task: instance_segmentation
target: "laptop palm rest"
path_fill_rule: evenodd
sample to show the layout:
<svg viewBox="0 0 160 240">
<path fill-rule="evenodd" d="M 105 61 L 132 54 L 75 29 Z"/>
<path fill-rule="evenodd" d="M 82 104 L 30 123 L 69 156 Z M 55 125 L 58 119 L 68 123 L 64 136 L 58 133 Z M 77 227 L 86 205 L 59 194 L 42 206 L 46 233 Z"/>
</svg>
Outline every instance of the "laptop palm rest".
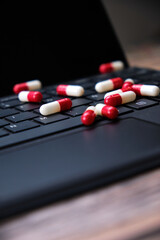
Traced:
<svg viewBox="0 0 160 240">
<path fill-rule="evenodd" d="M 94 128 L 87 128 L 83 131 L 77 131 L 73 133 L 41 143 L 36 144 L 16 151 L 10 152 L 0 156 L 1 165 L 0 172 L 1 179 L 0 186 L 0 216 L 14 213 L 21 210 L 21 204 L 24 211 L 26 202 L 27 208 L 37 206 L 52 201 L 80 192 L 105 183 L 114 181 L 122 178 L 130 172 L 136 173 L 140 169 L 149 168 L 158 161 L 157 157 L 160 152 L 160 128 L 154 124 L 131 118 L 100 126 Z M 153 153 L 155 157 L 149 160 Z"/>
</svg>

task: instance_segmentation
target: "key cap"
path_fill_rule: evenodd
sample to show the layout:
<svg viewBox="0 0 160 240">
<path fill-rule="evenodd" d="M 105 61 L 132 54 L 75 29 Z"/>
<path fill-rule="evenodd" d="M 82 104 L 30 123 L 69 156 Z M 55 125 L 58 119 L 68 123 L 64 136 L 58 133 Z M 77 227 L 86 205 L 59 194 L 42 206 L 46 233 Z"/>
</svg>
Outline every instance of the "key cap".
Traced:
<svg viewBox="0 0 160 240">
<path fill-rule="evenodd" d="M 132 112 L 134 111 L 132 109 L 121 106 L 120 106 L 118 107 L 117 107 L 119 114 L 120 115 Z"/>
<path fill-rule="evenodd" d="M 86 89 L 85 90 L 84 96 L 87 96 L 96 94 L 96 91 L 93 89 L 94 90 Z"/>
<path fill-rule="evenodd" d="M 36 127 L 40 126 L 38 125 L 40 124 L 30 121 L 22 121 L 24 122 L 20 122 L 16 124 L 12 124 L 5 127 L 5 129 L 6 129 L 12 132 L 13 133 L 15 133 L 26 130 Z"/>
<path fill-rule="evenodd" d="M 22 132 L 21 132 L 14 134 L 9 135 L 11 136 L 6 136 L 1 139 L 0 144 L 0 148 L 2 148 L 20 143 L 35 139 L 40 137 L 49 135 L 57 133 L 62 131 L 71 129 L 75 127 L 78 127 L 83 125 L 81 121 L 80 117 L 74 117 L 76 118 L 71 118 L 67 119 L 64 121 L 53 123 L 36 128 Z"/>
<path fill-rule="evenodd" d="M 58 121 L 64 120 L 70 117 L 60 114 L 53 114 L 53 115 L 46 117 L 41 116 L 37 118 L 33 119 L 37 122 L 45 125 L 51 123 Z"/>
<path fill-rule="evenodd" d="M 139 100 L 133 102 L 133 103 L 126 104 L 126 106 L 131 107 L 129 108 L 137 109 L 137 110 L 152 106 L 156 105 L 157 104 L 159 103 L 148 99 L 142 98 L 141 99 L 137 99 Z"/>
<path fill-rule="evenodd" d="M 92 102 L 92 100 L 83 98 L 77 98 L 73 100 L 72 101 L 72 107 L 74 107 L 82 105 L 88 104 Z"/>
<path fill-rule="evenodd" d="M 104 98 L 104 93 L 97 93 L 99 94 L 95 94 L 88 96 L 87 95 L 87 99 L 89 99 L 95 101 L 103 100 Z"/>
<path fill-rule="evenodd" d="M 39 115 L 38 114 L 30 112 L 23 112 L 21 113 L 7 117 L 5 118 L 8 120 L 14 123 L 20 122 L 26 120 L 35 118 Z"/>
<path fill-rule="evenodd" d="M 76 107 L 68 111 L 64 112 L 66 114 L 73 117 L 81 115 L 86 109 L 86 106 L 78 106 L 80 107 Z"/>
<path fill-rule="evenodd" d="M 0 103 L 0 107 L 4 109 L 17 106 L 22 104 L 23 103 L 18 100 L 12 100 L 14 101 L 10 101 L 2 102 Z"/>
<path fill-rule="evenodd" d="M 49 94 L 45 93 L 41 94 L 43 95 L 43 100 L 49 98 L 51 96 Z"/>
<path fill-rule="evenodd" d="M 13 95 L 9 96 L 0 98 L 0 102 L 10 101 L 11 100 L 18 99 L 17 96 L 18 95 Z"/>
<path fill-rule="evenodd" d="M 9 124 L 9 122 L 5 120 L 1 119 L 0 120 L 0 127 L 2 127 L 8 124 Z"/>
<path fill-rule="evenodd" d="M 47 103 L 61 99 L 61 97 L 57 96 L 53 97 L 51 97 L 46 99 L 42 101 L 43 103 Z"/>
<path fill-rule="evenodd" d="M 0 137 L 5 136 L 9 134 L 8 132 L 2 129 L 0 129 Z"/>
<path fill-rule="evenodd" d="M 40 108 L 41 104 L 37 104 L 27 103 L 28 104 L 24 104 L 15 108 L 18 110 L 23 111 L 28 111 L 33 110 L 39 108 Z"/>
<path fill-rule="evenodd" d="M 156 96 L 158 97 L 153 97 L 153 100 L 159 101 L 160 103 L 160 95 Z"/>
<path fill-rule="evenodd" d="M 18 113 L 20 112 L 15 109 L 6 109 L 4 110 L 0 110 L 0 118 L 6 117 L 14 114 Z"/>
</svg>

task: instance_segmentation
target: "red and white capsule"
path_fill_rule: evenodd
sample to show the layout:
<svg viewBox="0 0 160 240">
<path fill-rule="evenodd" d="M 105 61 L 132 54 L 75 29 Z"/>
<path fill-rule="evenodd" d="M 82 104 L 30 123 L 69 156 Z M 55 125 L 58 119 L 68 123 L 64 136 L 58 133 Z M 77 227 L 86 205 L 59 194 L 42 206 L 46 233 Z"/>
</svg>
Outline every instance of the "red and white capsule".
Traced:
<svg viewBox="0 0 160 240">
<path fill-rule="evenodd" d="M 56 90 L 59 95 L 70 96 L 79 97 L 83 95 L 84 95 L 84 88 L 82 86 L 76 85 L 66 85 L 60 84 L 62 85 L 58 85 L 56 89 Z"/>
<path fill-rule="evenodd" d="M 132 90 L 131 86 L 133 85 L 134 81 L 131 79 L 126 79 L 123 84 L 121 89 L 118 89 L 113 91 L 107 92 L 104 96 L 104 100 L 107 96 L 116 94 L 128 91 L 131 91 Z"/>
<path fill-rule="evenodd" d="M 43 97 L 41 93 L 42 92 L 36 91 L 21 91 L 18 95 L 18 99 L 23 102 L 41 102 L 41 101 Z"/>
<path fill-rule="evenodd" d="M 104 103 L 107 105 L 116 106 L 127 103 L 134 101 L 136 98 L 136 94 L 132 91 L 128 91 L 126 92 L 118 93 L 116 94 L 107 96 L 104 100 Z"/>
<path fill-rule="evenodd" d="M 42 115 L 46 116 L 57 113 L 62 111 L 69 110 L 72 106 L 72 102 L 69 98 L 66 98 L 62 99 L 55 101 L 45 104 L 42 105 L 39 110 Z"/>
<path fill-rule="evenodd" d="M 114 78 L 106 80 L 99 82 L 95 85 L 95 90 L 99 93 L 101 93 L 113 90 L 119 88 L 121 88 L 123 84 L 123 79 L 119 77 L 115 78 Z"/>
<path fill-rule="evenodd" d="M 38 80 L 33 80 L 31 81 L 26 82 L 22 83 L 21 83 L 14 85 L 13 90 L 15 94 L 17 94 L 22 91 L 31 91 L 41 89 L 42 85 L 40 81 Z"/>
<path fill-rule="evenodd" d="M 109 118 L 110 119 L 114 119 L 118 117 L 118 111 L 116 107 L 107 105 L 100 103 L 96 105 L 96 109 L 95 112 L 96 110 L 96 115 L 98 115 Z"/>
<path fill-rule="evenodd" d="M 115 61 L 108 63 L 104 63 L 99 66 L 99 72 L 103 74 L 106 73 L 108 73 L 121 70 L 124 68 L 124 63 L 121 61 Z"/>
<path fill-rule="evenodd" d="M 151 85 L 136 84 L 132 85 L 132 91 L 134 91 L 137 95 L 144 96 L 150 96 L 154 97 L 159 95 L 160 93 L 160 88 L 158 86 L 152 85 Z"/>
<path fill-rule="evenodd" d="M 81 118 L 82 123 L 87 126 L 88 126 L 94 123 L 96 117 L 95 108 L 94 106 L 89 106 L 91 107 L 88 107 L 82 115 Z"/>
<path fill-rule="evenodd" d="M 132 85 L 134 84 L 134 80 L 129 78 L 125 80 L 122 86 L 122 90 L 123 92 L 132 90 Z"/>
</svg>

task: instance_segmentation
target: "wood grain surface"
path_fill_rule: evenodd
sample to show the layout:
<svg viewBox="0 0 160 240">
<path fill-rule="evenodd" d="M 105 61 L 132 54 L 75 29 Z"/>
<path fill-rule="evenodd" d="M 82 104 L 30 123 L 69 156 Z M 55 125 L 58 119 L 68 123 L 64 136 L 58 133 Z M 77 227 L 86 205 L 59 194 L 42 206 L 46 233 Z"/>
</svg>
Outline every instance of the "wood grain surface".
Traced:
<svg viewBox="0 0 160 240">
<path fill-rule="evenodd" d="M 69 200 L 47 206 L 12 219 L 0 223 L 0 240 L 160 240 L 160 169 L 155 169 L 155 170 L 124 181 L 119 182 L 113 185 L 99 189 Z M 145 46 L 135 49 L 133 48 L 126 54 L 130 64 L 142 67 L 151 67 L 156 69 L 160 69 L 159 63 L 160 61 L 160 46 L 157 45 L 153 47 Z"/>
</svg>

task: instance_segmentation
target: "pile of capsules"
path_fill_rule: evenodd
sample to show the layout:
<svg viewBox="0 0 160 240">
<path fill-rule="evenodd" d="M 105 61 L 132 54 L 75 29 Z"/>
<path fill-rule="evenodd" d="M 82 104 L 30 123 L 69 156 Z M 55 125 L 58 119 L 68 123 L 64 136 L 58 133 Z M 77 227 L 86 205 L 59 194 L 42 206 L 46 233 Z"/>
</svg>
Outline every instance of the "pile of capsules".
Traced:
<svg viewBox="0 0 160 240">
<path fill-rule="evenodd" d="M 109 79 L 99 82 L 95 85 L 95 89 L 97 93 L 104 93 L 104 103 L 99 103 L 95 106 L 89 106 L 82 115 L 81 118 L 82 123 L 87 126 L 93 124 L 97 116 L 101 116 L 110 119 L 114 119 L 118 117 L 118 109 L 115 107 L 126 103 L 133 102 L 136 98 L 136 96 L 143 96 L 154 97 L 159 95 L 160 91 L 159 87 L 154 85 L 134 84 L 134 80 L 129 78 L 124 81 L 119 77 L 115 78 Z M 23 83 L 16 84 L 13 88 L 14 93 L 18 95 L 18 99 L 23 102 L 35 102 L 37 103 L 42 101 L 43 96 L 40 91 L 33 91 L 39 89 L 43 86 L 39 80 L 34 80 Z M 39 111 L 43 116 L 47 116 L 53 114 L 71 109 L 72 105 L 72 102 L 70 98 L 64 98 L 45 104 L 41 105 Z M 59 84 L 56 89 L 57 94 L 63 96 L 80 97 L 84 95 L 85 91 L 83 87 L 78 85 L 67 85 Z M 119 61 L 113 61 L 115 62 L 101 64 L 98 71 L 102 74 L 122 70 L 124 66 L 123 62 Z"/>
</svg>

